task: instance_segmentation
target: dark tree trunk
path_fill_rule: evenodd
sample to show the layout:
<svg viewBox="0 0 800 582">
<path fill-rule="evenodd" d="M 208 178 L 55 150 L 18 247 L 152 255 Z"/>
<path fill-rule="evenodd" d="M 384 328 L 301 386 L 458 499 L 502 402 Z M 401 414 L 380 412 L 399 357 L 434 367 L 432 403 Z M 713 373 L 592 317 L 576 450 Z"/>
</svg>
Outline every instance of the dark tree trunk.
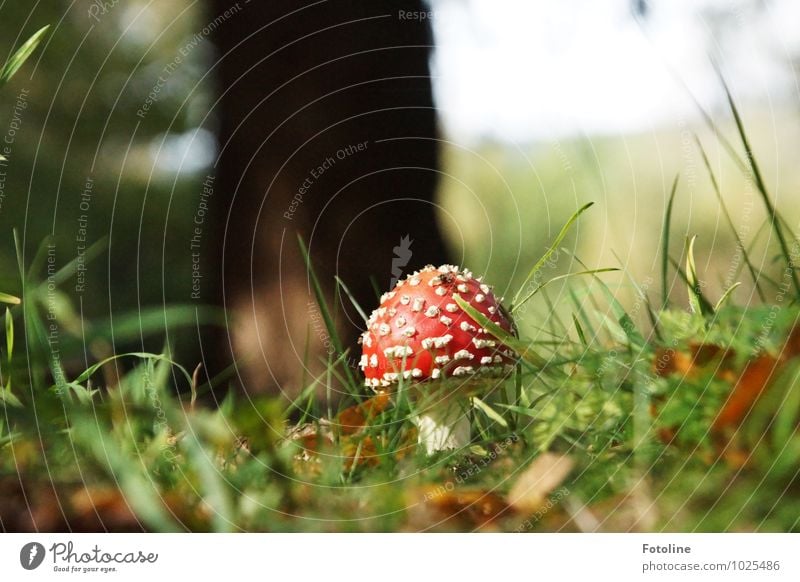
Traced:
<svg viewBox="0 0 800 582">
<path fill-rule="evenodd" d="M 422 2 L 389 0 L 317 1 L 238 0 L 239 10 L 223 21 L 215 33 L 219 54 L 215 67 L 219 81 L 220 155 L 217 167 L 216 191 L 219 257 L 224 277 L 224 305 L 230 316 L 229 338 L 246 391 L 281 391 L 292 397 L 301 387 L 307 350 L 310 355 L 306 379 L 320 373 L 331 341 L 323 327 L 298 246 L 298 235 L 308 243 L 315 269 L 333 306 L 334 276 L 341 277 L 367 312 L 377 303 L 370 277 L 384 291 L 394 275 L 431 263 L 444 263 L 446 254 L 436 217 L 434 197 L 438 176 L 437 124 L 428 69 L 432 40 L 428 21 L 407 15 L 424 10 Z M 356 353 L 355 339 L 363 323 L 346 298 L 338 304 L 342 339 Z M 238 4 L 229 0 L 212 0 L 212 19 Z"/>
</svg>

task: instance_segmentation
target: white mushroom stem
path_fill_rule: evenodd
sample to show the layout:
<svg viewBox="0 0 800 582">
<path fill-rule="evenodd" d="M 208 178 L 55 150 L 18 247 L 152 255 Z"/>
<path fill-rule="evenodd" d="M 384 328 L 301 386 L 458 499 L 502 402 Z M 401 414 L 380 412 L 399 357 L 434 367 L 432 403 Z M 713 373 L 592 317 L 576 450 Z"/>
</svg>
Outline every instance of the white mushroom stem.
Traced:
<svg viewBox="0 0 800 582">
<path fill-rule="evenodd" d="M 425 413 L 416 418 L 415 423 L 418 429 L 418 441 L 420 445 L 425 447 L 427 454 L 432 454 L 439 451 L 450 449 L 459 449 L 468 445 L 470 441 L 470 424 L 468 416 L 456 402 L 443 402 L 427 408 Z"/>
</svg>

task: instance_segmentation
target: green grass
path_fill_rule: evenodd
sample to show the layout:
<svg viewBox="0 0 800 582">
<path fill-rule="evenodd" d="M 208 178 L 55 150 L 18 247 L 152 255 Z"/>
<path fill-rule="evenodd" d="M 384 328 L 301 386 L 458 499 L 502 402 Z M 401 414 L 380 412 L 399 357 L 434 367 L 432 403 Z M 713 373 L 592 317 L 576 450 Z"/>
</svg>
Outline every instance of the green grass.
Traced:
<svg viewBox="0 0 800 582">
<path fill-rule="evenodd" d="M 338 299 L 350 297 L 346 283 L 339 281 L 336 301 L 328 305 L 309 263 L 323 318 L 335 348 L 323 377 L 308 379 L 305 391 L 288 407 L 269 397 L 246 398 L 232 393 L 215 409 L 200 404 L 196 376 L 172 358 L 169 346 L 161 353 L 109 354 L 110 342 L 157 334 L 195 322 L 195 306 L 131 314 L 111 322 L 83 322 L 61 285 L 74 274 L 75 263 L 51 269 L 46 240 L 38 254 L 27 262 L 17 242 L 18 287 L 0 294 L 5 309 L 0 364 L 0 527 L 5 530 L 222 531 L 664 531 L 799 531 L 800 472 L 800 334 L 798 330 L 797 239 L 773 203 L 733 100 L 730 107 L 745 158 L 733 160 L 756 183 L 766 216 L 764 228 L 778 238 L 769 276 L 735 229 L 704 145 L 696 140 L 727 227 L 743 258 L 737 277 L 746 269 L 760 301 L 741 305 L 735 301 L 736 280 L 718 288 L 705 282 L 716 273 L 705 271 L 695 255 L 704 245 L 690 236 L 679 251 L 673 231 L 682 194 L 680 178 L 670 184 L 661 240 L 641 252 L 660 253 L 660 281 L 601 263 L 588 265 L 561 245 L 574 230 L 580 241 L 595 218 L 584 200 L 570 205 L 561 231 L 547 235 L 547 248 L 537 257 L 528 247 L 512 276 L 493 273 L 494 283 L 510 297 L 509 310 L 527 325 L 520 337 L 512 337 L 473 312 L 479 323 L 520 355 L 515 374 L 462 404 L 472 426 L 472 441 L 466 449 L 427 456 L 417 447 L 413 418 L 419 411 L 411 386 L 401 383 L 391 397 L 373 399 L 347 361 L 352 357 L 336 332 Z M 347 397 L 335 405 L 317 398 L 321 388 L 344 387 Z M 217 321 L 213 311 L 200 311 L 203 322 Z M 555 263 L 570 270 L 565 274 L 547 273 Z M 549 294 L 556 281 L 565 285 L 561 294 Z M 726 139 L 723 150 L 738 156 Z"/>
<path fill-rule="evenodd" d="M 10 498 L 23 492 L 36 502 L 36 526 L 42 529 L 99 528 L 163 531 L 268 531 L 527 530 L 570 531 L 589 527 L 607 530 L 796 531 L 800 450 L 798 423 L 800 338 L 791 335 L 798 317 L 797 296 L 788 291 L 779 304 L 689 311 L 669 307 L 655 314 L 656 329 L 639 326 L 645 308 L 640 302 L 626 311 L 598 273 L 573 282 L 574 318 L 552 323 L 548 339 L 533 342 L 510 337 L 482 321 L 484 326 L 523 355 L 517 375 L 468 406 L 474 438 L 469 448 L 428 457 L 417 450 L 414 424 L 415 404 L 402 384 L 387 406 L 358 414 L 346 405 L 369 405 L 368 395 L 344 369 L 345 353 L 337 354 L 324 381 L 345 383 L 353 397 L 333 413 L 312 412 L 291 426 L 287 411 L 269 399 L 228 399 L 216 410 L 194 404 L 192 375 L 163 355 L 135 353 L 99 362 L 74 378 L 66 378 L 47 340 L 47 280 L 25 283 L 22 303 L 7 310 L 2 376 L 4 416 L 0 428 L 0 485 Z M 747 369 L 763 357 L 776 377 L 735 423 L 715 427 L 736 383 L 749 384 Z M 573 469 L 541 492 L 534 487 L 523 503 L 508 496 L 525 483 L 547 480 L 537 461 L 567 457 Z M 31 523 L 25 506 L 1 508 L 4 529 L 27 529 Z M 115 385 L 104 384 L 102 372 L 122 359 L 136 363 Z M 13 340 L 17 323 L 24 324 L 26 353 L 20 354 Z M 689 266 L 687 292 L 694 294 L 696 270 Z M 336 312 L 325 310 L 333 338 Z M 310 411 L 315 406 L 299 399 L 295 406 Z"/>
</svg>

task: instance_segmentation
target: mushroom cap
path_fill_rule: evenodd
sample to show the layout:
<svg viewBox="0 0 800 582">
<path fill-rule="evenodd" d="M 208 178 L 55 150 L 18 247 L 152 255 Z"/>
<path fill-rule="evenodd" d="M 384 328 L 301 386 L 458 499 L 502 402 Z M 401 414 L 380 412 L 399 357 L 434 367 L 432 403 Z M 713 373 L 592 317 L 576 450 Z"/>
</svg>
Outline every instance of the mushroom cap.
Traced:
<svg viewBox="0 0 800 582">
<path fill-rule="evenodd" d="M 377 390 L 396 384 L 402 378 L 415 382 L 433 379 L 476 375 L 497 375 L 507 373 L 513 366 L 516 356 L 512 350 L 499 342 L 458 306 L 454 297 L 459 296 L 497 325 L 509 333 L 515 334 L 514 326 L 490 287 L 469 272 L 452 265 L 437 267 L 429 265 L 398 282 L 394 289 L 382 295 L 379 307 L 369 317 L 367 329 L 358 341 L 362 344 L 361 368 L 366 376 L 365 384 Z"/>
</svg>

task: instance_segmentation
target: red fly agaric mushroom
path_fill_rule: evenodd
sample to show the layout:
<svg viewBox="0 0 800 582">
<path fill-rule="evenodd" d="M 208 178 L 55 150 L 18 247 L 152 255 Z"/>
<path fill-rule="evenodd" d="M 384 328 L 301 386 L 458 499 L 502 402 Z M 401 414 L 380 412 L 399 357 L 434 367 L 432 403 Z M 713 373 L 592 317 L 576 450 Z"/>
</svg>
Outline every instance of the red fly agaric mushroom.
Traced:
<svg viewBox="0 0 800 582">
<path fill-rule="evenodd" d="M 490 288 L 470 272 L 451 265 L 436 267 L 430 265 L 398 282 L 395 288 L 382 296 L 379 307 L 371 314 L 360 340 L 362 351 L 360 366 L 366 377 L 365 384 L 378 392 L 386 392 L 402 381 L 413 389 L 423 412 L 415 420 L 419 430 L 419 439 L 429 452 L 466 446 L 469 442 L 469 421 L 460 408 L 460 395 L 473 394 L 491 386 L 491 382 L 513 370 L 516 354 L 499 342 L 462 309 L 455 300 L 458 296 L 505 331 L 515 333 L 513 324 Z"/>
</svg>

